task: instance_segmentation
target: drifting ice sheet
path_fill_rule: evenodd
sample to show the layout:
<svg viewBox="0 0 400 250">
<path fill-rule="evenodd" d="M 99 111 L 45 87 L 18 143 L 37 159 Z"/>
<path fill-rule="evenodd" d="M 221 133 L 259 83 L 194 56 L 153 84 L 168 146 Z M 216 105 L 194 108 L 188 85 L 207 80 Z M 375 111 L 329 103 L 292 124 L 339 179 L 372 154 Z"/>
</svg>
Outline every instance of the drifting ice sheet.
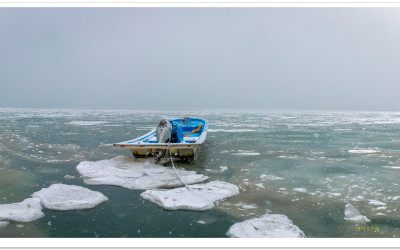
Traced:
<svg viewBox="0 0 400 250">
<path fill-rule="evenodd" d="M 16 203 L 0 205 L 0 221 L 5 220 L 20 222 L 28 222 L 33 221 L 40 218 L 44 216 L 40 202 L 40 200 L 36 198 L 29 198 L 19 203 Z"/>
<path fill-rule="evenodd" d="M 358 154 L 368 154 L 377 153 L 381 152 L 379 150 L 371 149 L 351 149 L 353 150 L 348 150 L 349 153 Z"/>
<path fill-rule="evenodd" d="M 44 188 L 39 191 L 32 194 L 32 197 L 39 198 L 43 206 L 49 209 L 56 210 L 64 210 L 87 209 L 92 208 L 109 199 L 101 193 L 97 191 L 93 191 L 83 187 L 72 185 L 58 184 L 54 184 L 46 188 Z"/>
<path fill-rule="evenodd" d="M 238 152 L 232 154 L 232 155 L 239 156 L 259 156 L 260 154 L 260 153 L 252 151 L 238 150 Z"/>
<path fill-rule="evenodd" d="M 280 214 L 267 214 L 263 216 L 258 218 L 252 219 L 237 223 L 230 227 L 227 233 L 228 237 L 243 238 L 301 238 L 305 237 L 304 232 L 295 225 L 293 223 L 290 219 L 284 215 Z"/>
<path fill-rule="evenodd" d="M 102 124 L 107 123 L 103 121 L 72 121 L 67 124 L 69 124 L 79 126 L 90 126 Z"/>
<path fill-rule="evenodd" d="M 239 188 L 235 185 L 220 181 L 214 181 L 204 184 L 189 185 L 190 191 L 185 187 L 177 188 L 169 190 L 147 190 L 140 195 L 145 199 L 155 203 L 166 209 L 173 210 L 183 209 L 184 210 L 191 210 L 204 211 L 212 208 L 215 201 L 227 198 L 235 195 L 239 193 Z"/>
<path fill-rule="evenodd" d="M 367 216 L 362 215 L 358 209 L 351 205 L 352 204 L 347 203 L 345 207 L 345 213 L 344 211 L 345 216 L 344 219 L 348 221 L 358 222 L 361 223 L 366 223 L 371 221 L 366 217 Z"/>
<path fill-rule="evenodd" d="M 10 223 L 7 221 L 0 221 L 0 228 L 4 227 Z"/>
<path fill-rule="evenodd" d="M 182 186 L 173 169 L 148 162 L 139 162 L 129 157 L 123 156 L 118 156 L 112 159 L 93 162 L 85 161 L 80 163 L 77 167 L 78 172 L 85 178 L 85 183 L 95 185 L 115 185 L 130 189 L 140 189 L 144 190 L 158 188 L 169 188 Z M 208 179 L 208 177 L 201 174 L 196 174 L 196 172 L 177 169 L 178 174 L 185 184 L 192 184 L 202 182 Z"/>
</svg>

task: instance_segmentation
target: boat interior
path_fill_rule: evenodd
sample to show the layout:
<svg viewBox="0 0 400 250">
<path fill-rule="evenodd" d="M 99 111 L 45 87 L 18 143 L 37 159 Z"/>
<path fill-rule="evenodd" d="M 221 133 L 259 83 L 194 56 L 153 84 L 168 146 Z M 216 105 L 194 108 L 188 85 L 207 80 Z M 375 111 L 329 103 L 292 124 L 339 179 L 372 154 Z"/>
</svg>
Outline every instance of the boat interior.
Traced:
<svg viewBox="0 0 400 250">
<path fill-rule="evenodd" d="M 203 131 L 204 122 L 201 121 L 201 120 L 188 118 L 186 119 L 177 119 L 171 120 L 172 129 L 171 132 L 171 143 L 193 143 L 197 141 Z M 152 135 L 143 140 L 144 143 L 157 143 L 157 140 L 155 132 Z"/>
</svg>

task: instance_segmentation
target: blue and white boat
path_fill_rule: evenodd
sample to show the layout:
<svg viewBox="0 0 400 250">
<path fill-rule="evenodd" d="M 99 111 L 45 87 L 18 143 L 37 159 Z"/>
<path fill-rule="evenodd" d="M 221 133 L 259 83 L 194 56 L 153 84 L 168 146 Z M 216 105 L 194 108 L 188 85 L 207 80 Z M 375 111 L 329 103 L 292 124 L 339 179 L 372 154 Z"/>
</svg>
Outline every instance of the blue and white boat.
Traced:
<svg viewBox="0 0 400 250">
<path fill-rule="evenodd" d="M 188 159 L 193 159 L 195 158 L 199 148 L 204 142 L 206 138 L 208 127 L 208 121 L 203 119 L 186 117 L 182 119 L 162 120 L 157 127 L 146 134 L 140 137 L 127 141 L 113 144 L 114 146 L 122 148 L 129 148 L 135 157 L 149 157 L 166 158 L 171 156 L 175 158 Z"/>
</svg>

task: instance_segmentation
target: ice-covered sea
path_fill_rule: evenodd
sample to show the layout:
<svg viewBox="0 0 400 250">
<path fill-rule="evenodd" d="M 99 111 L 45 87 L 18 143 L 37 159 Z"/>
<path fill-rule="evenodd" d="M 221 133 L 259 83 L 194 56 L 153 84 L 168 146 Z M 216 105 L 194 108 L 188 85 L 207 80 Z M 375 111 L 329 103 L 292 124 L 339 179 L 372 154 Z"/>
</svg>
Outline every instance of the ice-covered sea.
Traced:
<svg viewBox="0 0 400 250">
<path fill-rule="evenodd" d="M 127 110 L 11 109 L 1 108 L 0 113 L 0 237 L 236 237 L 400 237 L 400 112 L 306 111 L 284 110 Z M 199 117 L 209 120 L 209 129 L 206 141 L 194 162 L 175 162 L 180 174 L 193 184 L 189 190 L 179 185 L 169 164 L 162 166 L 132 157 L 129 150 L 114 148 L 109 144 L 134 138 L 152 129 L 162 118 L 175 118 L 185 116 Z"/>
</svg>

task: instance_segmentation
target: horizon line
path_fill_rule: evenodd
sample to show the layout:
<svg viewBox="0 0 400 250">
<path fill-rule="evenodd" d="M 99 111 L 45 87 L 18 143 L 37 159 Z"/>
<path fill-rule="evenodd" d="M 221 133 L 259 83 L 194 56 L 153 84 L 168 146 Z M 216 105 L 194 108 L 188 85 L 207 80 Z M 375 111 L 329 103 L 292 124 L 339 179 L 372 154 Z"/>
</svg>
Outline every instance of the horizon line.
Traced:
<svg viewBox="0 0 400 250">
<path fill-rule="evenodd" d="M 3 109 L 13 109 L 44 110 L 111 110 L 120 110 L 120 111 L 124 110 L 133 111 L 137 110 L 139 111 L 150 110 L 154 111 L 155 110 L 166 110 L 170 111 L 177 110 L 265 110 L 288 111 L 320 111 L 341 112 L 400 112 L 400 110 L 378 110 L 356 109 L 327 109 L 305 108 L 265 108 L 233 107 L 226 107 L 190 108 L 153 108 L 155 107 L 149 108 L 125 108 L 99 107 L 95 108 L 91 107 L 10 107 L 0 106 L 0 110 Z"/>
</svg>

